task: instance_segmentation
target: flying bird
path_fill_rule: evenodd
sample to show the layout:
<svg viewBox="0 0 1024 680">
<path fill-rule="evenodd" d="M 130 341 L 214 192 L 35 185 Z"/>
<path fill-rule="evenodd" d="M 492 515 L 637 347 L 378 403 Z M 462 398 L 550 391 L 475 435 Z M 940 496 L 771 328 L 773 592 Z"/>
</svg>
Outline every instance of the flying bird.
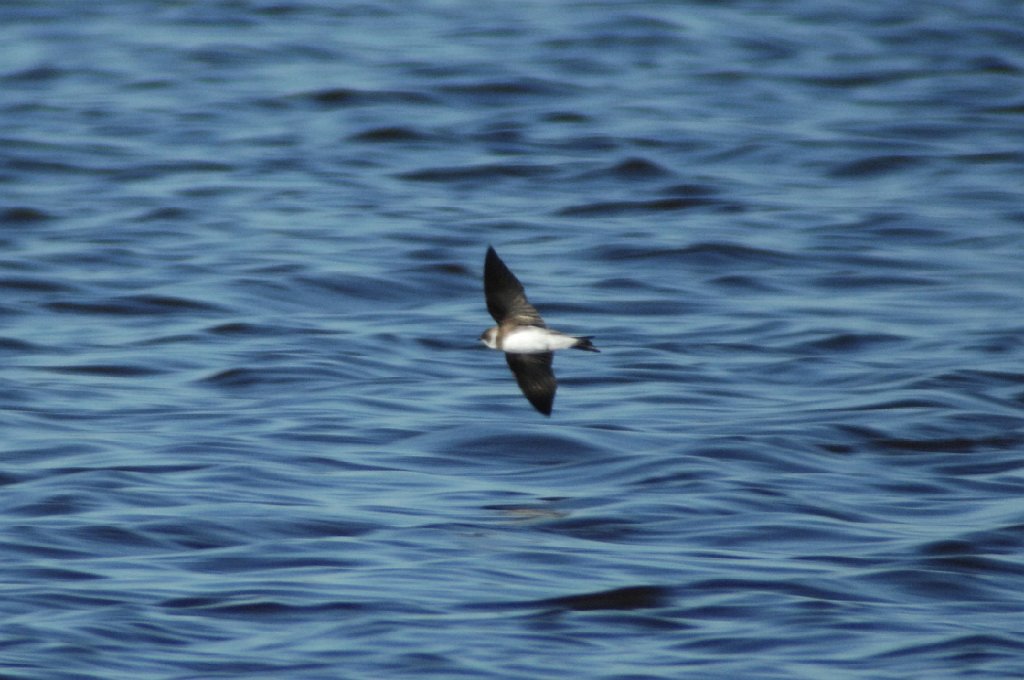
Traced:
<svg viewBox="0 0 1024 680">
<path fill-rule="evenodd" d="M 487 309 L 498 325 L 485 330 L 479 338 L 488 348 L 503 351 L 508 365 L 527 400 L 542 414 L 550 416 L 557 385 L 552 369 L 553 351 L 561 349 L 573 348 L 593 352 L 600 351 L 591 344 L 591 336 L 574 336 L 549 329 L 535 308 L 528 301 L 522 284 L 499 257 L 493 247 L 488 247 L 484 267 L 484 286 Z"/>
</svg>

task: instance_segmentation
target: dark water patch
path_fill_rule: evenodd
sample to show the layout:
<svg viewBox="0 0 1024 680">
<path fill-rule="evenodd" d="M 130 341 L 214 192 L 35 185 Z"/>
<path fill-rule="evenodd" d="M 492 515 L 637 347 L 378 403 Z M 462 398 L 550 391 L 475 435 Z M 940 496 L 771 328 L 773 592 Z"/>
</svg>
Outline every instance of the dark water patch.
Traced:
<svg viewBox="0 0 1024 680">
<path fill-rule="evenodd" d="M 265 338 L 283 336 L 288 336 L 304 332 L 304 330 L 277 325 L 242 322 L 228 322 L 205 328 L 206 333 L 218 336 L 235 337 Z"/>
<path fill-rule="evenodd" d="M 236 184 L 203 182 L 197 185 L 184 187 L 178 191 L 178 196 L 193 199 L 209 199 L 226 198 L 244 193 L 242 185 Z M 234 221 L 236 217 L 232 217 L 229 221 Z"/>
<path fill-rule="evenodd" d="M 98 504 L 96 500 L 90 496 L 78 493 L 53 493 L 38 500 L 12 507 L 7 510 L 10 514 L 31 517 L 70 516 L 87 512 L 95 508 Z"/>
<path fill-rule="evenodd" d="M 880 428 L 849 424 L 838 425 L 834 428 L 843 433 L 840 437 L 859 447 L 892 454 L 903 453 L 948 454 L 953 456 L 982 452 L 996 453 L 1005 451 L 1012 452 L 1024 441 L 1024 433 L 1018 428 L 995 427 L 978 427 L 979 417 L 973 417 L 966 420 L 966 425 L 984 433 L 977 436 L 962 436 L 965 426 L 958 426 L 954 429 L 960 436 L 941 437 L 933 436 L 896 436 Z M 986 474 L 984 468 L 990 464 L 995 466 L 994 470 L 1013 469 L 1014 459 L 1010 457 L 971 457 L 961 458 L 935 458 L 936 463 L 963 465 L 960 474 Z M 929 430 L 929 434 L 951 429 L 948 425 L 941 427 L 937 421 Z M 988 434 L 992 429 L 996 429 L 999 434 Z M 945 413 L 949 407 L 939 412 Z"/>
<path fill-rule="evenodd" d="M 79 314 L 94 314 L 124 316 L 140 316 L 205 313 L 225 311 L 218 306 L 206 302 L 180 297 L 156 295 L 131 295 L 112 298 L 102 302 L 59 302 L 45 303 L 47 308 L 57 312 Z"/>
<path fill-rule="evenodd" d="M 835 178 L 844 179 L 864 179 L 897 172 L 901 172 L 924 163 L 926 159 L 922 157 L 903 154 L 892 154 L 875 156 L 841 164 L 830 170 L 829 175 Z"/>
<path fill-rule="evenodd" d="M 591 285 L 593 288 L 619 292 L 624 292 L 628 291 L 635 292 L 657 293 L 660 288 L 646 281 L 632 277 L 614 277 L 603 279 Z"/>
<path fill-rule="evenodd" d="M 1018 167 L 1024 163 L 1024 152 L 1014 151 L 992 151 L 990 152 L 982 152 L 966 153 L 955 156 L 955 159 L 969 163 L 982 165 L 997 164 L 1005 164 Z M 1024 105 L 1022 105 L 1020 113 L 1024 113 Z"/>
<path fill-rule="evenodd" d="M 928 390 L 984 391 L 994 388 L 1005 387 L 1015 387 L 1024 385 L 1024 372 L 996 371 L 991 370 L 963 369 L 926 377 L 911 383 L 913 389 Z"/>
<path fill-rule="evenodd" d="M 467 345 L 464 338 L 439 337 L 431 336 L 420 336 L 412 339 L 413 342 L 425 348 L 432 350 L 458 351 L 467 349 Z"/>
<path fill-rule="evenodd" d="M 877 438 L 871 443 L 880 450 L 896 453 L 970 453 L 980 451 L 991 451 L 1012 450 L 1016 448 L 1024 441 L 1024 437 L 1016 435 L 1000 435 L 974 438 L 962 437 L 938 438 Z M 976 474 L 1006 470 L 1007 462 L 1000 462 L 995 469 L 977 469 Z"/>
<path fill-rule="evenodd" d="M 853 333 L 846 332 L 834 334 L 815 340 L 800 344 L 790 349 L 795 352 L 816 352 L 833 353 L 842 352 L 846 353 L 859 352 L 876 349 L 880 346 L 887 346 L 906 341 L 906 338 L 897 335 L 881 333 Z"/>
<path fill-rule="evenodd" d="M 91 176 L 104 171 L 100 168 L 65 161 L 45 160 L 34 157 L 30 158 L 13 156 L 6 159 L 7 170 L 14 171 L 18 174 L 31 174 L 36 173 L 66 175 L 86 175 Z M 26 220 L 22 220 L 22 224 L 28 223 Z"/>
<path fill-rule="evenodd" d="M 683 183 L 679 184 L 673 184 L 659 189 L 659 194 L 666 195 L 684 197 L 709 197 L 717 195 L 721 192 L 719 188 L 709 185 L 690 183 Z"/>
<path fill-rule="evenodd" d="M 565 207 L 555 211 L 556 215 L 562 217 L 615 217 L 665 212 L 681 211 L 702 208 L 713 208 L 725 210 L 739 210 L 738 206 L 728 204 L 718 199 L 702 197 L 675 197 L 640 201 L 602 201 Z"/>
<path fill-rule="evenodd" d="M 1024 524 L 1013 524 L 980 531 L 975 531 L 964 534 L 962 539 L 967 545 L 976 546 L 975 552 L 981 554 L 1001 554 L 1014 555 L 1024 550 Z"/>
<path fill-rule="evenodd" d="M 482 104 L 520 103 L 523 98 L 563 97 L 577 89 L 575 85 L 569 82 L 548 80 L 538 78 L 525 77 L 505 80 L 481 81 L 447 84 L 439 87 L 438 91 L 450 95 L 455 95 L 461 99 L 473 101 Z"/>
<path fill-rule="evenodd" d="M 76 528 L 76 540 L 97 544 L 133 548 L 156 548 L 165 547 L 161 542 L 152 540 L 146 533 L 130 530 L 121 526 L 111 525 L 93 525 Z"/>
<path fill-rule="evenodd" d="M 619 150 L 622 145 L 621 141 L 609 136 L 592 134 L 588 135 L 579 135 L 562 138 L 552 144 L 553 147 L 562 150 L 580 152 L 588 154 L 605 153 L 610 154 Z"/>
<path fill-rule="evenodd" d="M 188 47 L 182 56 L 204 67 L 228 70 L 232 67 L 238 67 L 264 61 L 268 54 L 262 46 L 251 45 L 210 45 L 199 47 Z M 223 16 L 221 20 L 225 26 L 232 23 L 240 27 L 248 22 L 237 18 L 233 21 Z"/>
<path fill-rule="evenodd" d="M 987 106 L 980 109 L 980 112 L 995 115 L 1018 116 L 1024 113 L 1024 100 L 1004 104 Z"/>
<path fill-rule="evenodd" d="M 0 289 L 8 289 L 25 292 L 44 293 L 71 293 L 77 289 L 69 285 L 49 280 L 12 277 L 0 278 Z"/>
<path fill-rule="evenodd" d="M 659 461 L 642 463 L 623 471 L 623 478 L 628 481 L 630 487 L 641 487 L 639 493 L 643 493 L 643 487 L 652 487 L 662 491 L 669 488 L 676 488 L 683 492 L 698 488 L 701 481 L 709 478 L 713 473 L 705 466 L 698 466 L 689 462 L 677 464 L 681 469 L 666 468 L 664 464 Z"/>
<path fill-rule="evenodd" d="M 336 87 L 300 93 L 291 96 L 290 100 L 313 104 L 324 109 L 333 109 L 362 106 L 386 104 L 397 105 L 419 105 L 432 103 L 433 99 L 429 96 L 420 92 L 408 91 L 368 90 L 352 88 Z"/>
<path fill-rule="evenodd" d="M 125 364 L 87 364 L 85 365 L 64 365 L 39 367 L 39 370 L 68 375 L 83 375 L 127 378 L 160 375 L 167 371 L 146 366 Z"/>
<path fill-rule="evenodd" d="M 194 464 L 169 464 L 163 465 L 158 464 L 154 465 L 112 465 L 100 467 L 90 466 L 69 466 L 56 469 L 55 472 L 62 475 L 85 474 L 100 472 L 107 473 L 125 473 L 129 475 L 155 475 L 193 472 L 204 469 L 205 466 Z M 103 484 L 107 486 L 109 482 L 105 480 Z"/>
<path fill-rule="evenodd" d="M 23 567 L 12 570 L 12 574 L 16 577 L 45 582 L 74 582 L 98 580 L 106 577 L 92 572 L 66 568 L 50 567 Z"/>
<path fill-rule="evenodd" d="M 165 206 L 151 209 L 145 212 L 138 217 L 139 222 L 148 222 L 165 221 L 176 222 L 195 218 L 193 211 L 185 208 L 170 206 Z"/>
<path fill-rule="evenodd" d="M 951 409 L 951 404 L 937 399 L 913 398 L 906 398 L 889 401 L 883 401 L 875 402 L 860 406 L 854 407 L 854 410 L 878 411 L 897 410 L 930 409 L 928 410 L 941 409 Z"/>
<path fill-rule="evenodd" d="M 854 71 L 846 73 L 837 73 L 824 76 L 809 76 L 797 78 L 797 80 L 807 85 L 829 89 L 853 89 L 870 88 L 904 82 L 929 76 L 928 72 L 922 71 L 893 68 L 868 71 Z"/>
<path fill-rule="evenodd" d="M 714 278 L 708 282 L 711 284 L 732 291 L 742 291 L 761 294 L 779 292 L 778 288 L 768 283 L 767 280 L 759 277 L 740 275 L 729 275 Z"/>
<path fill-rule="evenodd" d="M 608 178 L 619 180 L 644 181 L 659 180 L 674 174 L 663 166 L 645 158 L 639 157 L 631 157 L 622 160 L 609 167 L 585 174 L 581 179 Z"/>
<path fill-rule="evenodd" d="M 371 128 L 351 136 L 350 140 L 358 142 L 381 143 L 407 143 L 428 141 L 434 139 L 429 135 L 410 127 L 396 126 L 384 126 Z"/>
<path fill-rule="evenodd" d="M 440 275 L 447 277 L 465 278 L 470 277 L 475 279 L 478 274 L 476 270 L 457 262 L 440 261 L 446 257 L 429 249 L 411 253 L 409 258 L 423 260 L 427 263 L 407 270 L 409 271 Z"/>
<path fill-rule="evenodd" d="M 984 55 L 971 59 L 968 69 L 972 72 L 984 74 L 1009 75 L 1016 75 L 1022 73 L 1022 68 L 1016 64 L 1009 60 L 1000 56 L 990 55 Z"/>
<path fill-rule="evenodd" d="M 978 551 L 978 547 L 972 541 L 947 539 L 931 542 L 921 546 L 917 549 L 922 555 L 930 557 L 937 556 L 963 556 L 970 555 Z"/>
<path fill-rule="evenodd" d="M 128 166 L 111 171 L 113 181 L 132 182 L 142 182 L 155 179 L 167 179 L 177 174 L 206 173 L 226 174 L 238 170 L 236 166 L 226 163 L 200 159 L 192 159 L 170 162 L 150 163 Z"/>
<path fill-rule="evenodd" d="M 601 260 L 618 261 L 622 260 L 659 263 L 667 265 L 711 267 L 737 266 L 744 265 L 750 266 L 771 267 L 795 263 L 796 259 L 785 253 L 778 251 L 747 246 L 738 243 L 724 242 L 703 242 L 680 248 L 661 248 L 639 247 L 622 243 L 611 246 L 602 246 L 596 249 L 596 257 Z"/>
<path fill-rule="evenodd" d="M 159 605 L 170 610 L 187 610 L 205 615 L 235 617 L 273 618 L 289 618 L 312 616 L 323 614 L 345 614 L 362 611 L 368 607 L 368 603 L 352 601 L 337 601 L 306 605 L 301 605 L 271 600 L 258 593 L 250 594 L 228 594 L 218 597 L 186 597 L 167 599 Z"/>
<path fill-rule="evenodd" d="M 35 353 L 45 351 L 43 347 L 20 339 L 7 337 L 0 337 L 0 352 L 9 353 Z"/>
<path fill-rule="evenodd" d="M 522 606 L 573 611 L 629 610 L 660 608 L 670 606 L 674 595 L 673 589 L 662 586 L 642 585 L 644 586 L 630 586 L 608 590 L 543 599 L 521 604 Z"/>
<path fill-rule="evenodd" d="M 572 111 L 556 111 L 544 115 L 542 121 L 559 124 L 581 124 L 589 122 L 592 119 L 584 113 Z"/>
<path fill-rule="evenodd" d="M 613 543 L 628 543 L 640 539 L 643 531 L 637 523 L 625 519 L 612 517 L 590 517 L 578 518 L 577 517 L 544 523 L 542 527 L 543 531 L 569 537 L 580 540 Z"/>
<path fill-rule="evenodd" d="M 25 206 L 6 207 L 0 211 L 0 224 L 13 225 L 23 225 L 44 222 L 52 219 L 52 215 L 42 210 L 36 208 Z"/>
<path fill-rule="evenodd" d="M 199 380 L 200 384 L 226 389 L 247 389 L 270 385 L 277 385 L 290 384 L 305 381 L 304 377 L 294 369 L 270 367 L 255 368 L 233 368 L 220 371 Z"/>
<path fill-rule="evenodd" d="M 4 74 L 0 80 L 12 83 L 43 83 L 59 79 L 69 75 L 73 75 L 75 71 L 70 70 L 47 64 L 14 71 Z"/>
<path fill-rule="evenodd" d="M 407 181 L 449 183 L 474 182 L 483 182 L 504 179 L 519 179 L 548 177 L 556 173 L 555 167 L 518 163 L 514 164 L 504 163 L 480 165 L 429 168 L 400 174 L 399 178 Z"/>
<path fill-rule="evenodd" d="M 909 644 L 894 650 L 881 653 L 871 658 L 876 660 L 900 658 L 904 657 L 918 661 L 924 658 L 934 657 L 944 665 L 953 662 L 968 664 L 965 672 L 975 669 L 975 665 L 987 660 L 997 660 L 1001 659 L 1018 660 L 1024 649 L 1024 643 L 1012 637 L 993 634 L 970 634 L 953 634 L 935 642 L 920 644 Z"/>
<path fill-rule="evenodd" d="M 33 598 L 34 604 L 50 609 L 58 609 L 62 611 L 76 610 L 85 611 L 98 609 L 107 610 L 126 604 L 116 595 L 109 596 L 91 595 L 78 592 L 63 594 L 59 592 L 50 592 L 44 591 Z"/>
<path fill-rule="evenodd" d="M 918 560 L 919 567 L 924 570 L 933 570 L 975 576 L 984 576 L 1006 578 L 1019 582 L 1024 576 L 1024 567 L 1015 562 L 979 555 L 946 555 L 942 556 L 931 556 Z"/>
<path fill-rule="evenodd" d="M 880 274 L 864 272 L 845 272 L 814 278 L 810 283 L 821 288 L 837 291 L 935 287 L 945 283 L 937 277 L 894 274 Z"/>
</svg>

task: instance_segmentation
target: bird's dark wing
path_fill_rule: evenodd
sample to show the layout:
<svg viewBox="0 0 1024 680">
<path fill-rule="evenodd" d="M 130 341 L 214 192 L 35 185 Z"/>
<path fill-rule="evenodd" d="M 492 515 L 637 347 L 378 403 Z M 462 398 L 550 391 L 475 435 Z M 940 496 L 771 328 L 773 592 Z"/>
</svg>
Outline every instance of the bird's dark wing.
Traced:
<svg viewBox="0 0 1024 680">
<path fill-rule="evenodd" d="M 531 404 L 542 414 L 550 416 L 557 387 L 557 382 L 551 369 L 553 352 L 534 354 L 520 354 L 506 353 L 506 360 L 516 379 L 521 390 Z"/>
<path fill-rule="evenodd" d="M 509 322 L 544 327 L 545 325 L 537 310 L 528 301 L 523 286 L 498 256 L 493 247 L 489 247 L 486 255 L 484 269 L 484 285 L 487 309 L 498 324 Z"/>
</svg>

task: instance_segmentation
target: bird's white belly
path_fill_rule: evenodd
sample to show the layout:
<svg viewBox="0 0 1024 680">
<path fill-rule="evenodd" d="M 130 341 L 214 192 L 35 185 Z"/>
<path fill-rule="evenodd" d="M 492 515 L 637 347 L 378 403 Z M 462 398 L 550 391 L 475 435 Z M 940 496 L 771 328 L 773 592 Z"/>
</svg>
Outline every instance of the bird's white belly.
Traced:
<svg viewBox="0 0 1024 680">
<path fill-rule="evenodd" d="M 527 354 L 548 352 L 571 347 L 576 343 L 576 338 L 535 326 L 524 326 L 515 329 L 504 336 L 501 350 L 510 353 L 522 353 Z"/>
</svg>

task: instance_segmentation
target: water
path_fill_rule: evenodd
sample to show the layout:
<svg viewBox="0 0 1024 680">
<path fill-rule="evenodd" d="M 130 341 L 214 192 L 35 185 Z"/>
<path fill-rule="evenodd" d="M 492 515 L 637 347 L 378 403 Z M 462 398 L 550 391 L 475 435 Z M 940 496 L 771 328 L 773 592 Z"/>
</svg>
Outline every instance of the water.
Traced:
<svg viewBox="0 0 1024 680">
<path fill-rule="evenodd" d="M 504 3 L 156 2 L 9 3 L 0 10 L 0 310 L 2 467 L 0 674 L 5 678 L 796 678 L 1021 677 L 1024 673 L 1024 271 L 1023 267 L 1024 10 L 1014 2 L 930 3 Z M 562 385 L 549 420 L 524 401 L 500 356 L 475 343 L 488 318 L 479 280 L 486 244 L 493 243 L 554 328 L 594 335 L 602 354 L 560 353 L 554 367 Z"/>
</svg>

